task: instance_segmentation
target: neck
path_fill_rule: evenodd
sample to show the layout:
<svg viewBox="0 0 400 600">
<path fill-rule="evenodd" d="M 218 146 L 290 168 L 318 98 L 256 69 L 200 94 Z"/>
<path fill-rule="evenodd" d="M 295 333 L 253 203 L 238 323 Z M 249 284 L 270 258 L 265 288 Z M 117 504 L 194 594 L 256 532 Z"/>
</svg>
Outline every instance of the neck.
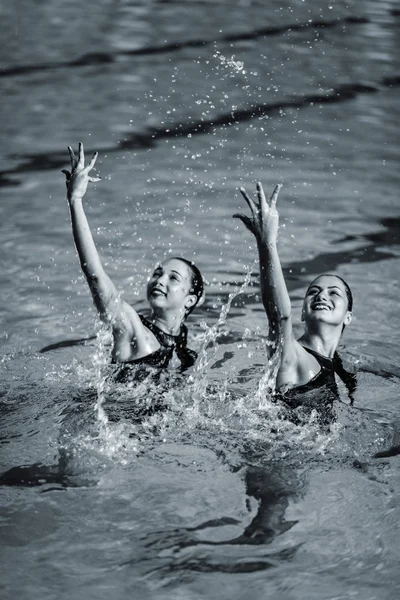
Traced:
<svg viewBox="0 0 400 600">
<path fill-rule="evenodd" d="M 301 344 L 315 351 L 324 356 L 331 358 L 333 357 L 337 349 L 341 335 L 341 333 L 336 330 L 331 330 L 314 332 L 306 329 L 305 333 L 298 340 Z"/>
<path fill-rule="evenodd" d="M 165 333 L 176 336 L 179 335 L 183 321 L 182 316 L 175 314 L 161 314 L 153 312 L 151 319 L 155 325 Z"/>
</svg>

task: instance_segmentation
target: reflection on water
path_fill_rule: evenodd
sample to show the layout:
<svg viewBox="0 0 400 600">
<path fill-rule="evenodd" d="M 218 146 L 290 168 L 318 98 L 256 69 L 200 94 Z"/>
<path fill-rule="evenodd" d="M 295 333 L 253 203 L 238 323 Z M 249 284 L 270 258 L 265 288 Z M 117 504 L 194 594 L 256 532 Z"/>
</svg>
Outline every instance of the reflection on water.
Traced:
<svg viewBox="0 0 400 600">
<path fill-rule="evenodd" d="M 90 597 L 125 598 L 133 588 L 140 599 L 282 597 L 326 599 L 355 597 L 392 598 L 398 585 L 398 376 L 398 266 L 399 12 L 395 2 L 329 3 L 290 1 L 147 2 L 99 0 L 96 5 L 60 2 L 33 3 L 24 1 L 3 5 L 2 126 L 7 139 L 0 175 L 1 319 L 3 323 L 0 396 L 1 489 L 5 598 Z M 280 251 L 295 313 L 299 317 L 303 291 L 314 274 L 333 270 L 350 282 L 355 298 L 355 317 L 343 340 L 341 356 L 359 370 L 353 407 L 340 381 L 335 423 L 323 430 L 312 416 L 301 425 L 286 418 L 284 408 L 269 397 L 274 365 L 268 364 L 265 345 L 266 322 L 260 299 L 254 246 L 231 218 L 241 204 L 236 187 L 260 179 L 269 187 L 282 180 Z M 98 331 L 85 281 L 79 276 L 60 170 L 68 165 L 66 146 L 80 141 L 100 154 L 97 164 L 103 180 L 87 194 L 88 216 L 107 270 L 127 300 L 142 310 L 146 278 L 154 263 L 170 253 L 194 257 L 208 280 L 206 302 L 189 320 L 190 344 L 201 356 L 196 368 L 184 379 L 156 391 L 149 381 L 140 387 L 114 386 L 107 377 L 107 341 L 93 334 Z M 149 410 L 161 398 L 162 411 Z"/>
<path fill-rule="evenodd" d="M 13 370 L 25 367 L 24 379 L 30 380 L 30 395 L 21 399 L 20 386 L 3 376 L 2 430 L 9 447 L 4 455 L 11 468 L 1 474 L 2 494 L 9 511 L 16 501 L 11 492 L 20 489 L 20 511 L 37 510 L 42 520 L 44 511 L 62 510 L 62 515 L 52 517 L 53 536 L 46 534 L 40 552 L 45 565 L 57 548 L 57 569 L 63 573 L 71 552 L 80 556 L 83 544 L 90 557 L 93 543 L 97 548 L 93 557 L 105 564 L 108 578 L 116 568 L 124 570 L 130 580 L 152 578 L 161 589 L 178 589 L 186 581 L 196 583 L 196 574 L 261 574 L 267 570 L 276 576 L 306 567 L 315 548 L 321 548 L 329 527 L 329 552 L 314 573 L 321 576 L 326 568 L 336 569 L 338 544 L 350 533 L 364 549 L 364 558 L 360 559 L 360 551 L 346 546 L 341 558 L 366 560 L 364 569 L 351 571 L 360 582 L 368 569 L 378 568 L 381 556 L 371 551 L 377 535 L 381 536 L 384 555 L 392 550 L 389 504 L 395 499 L 387 483 L 397 486 L 398 467 L 372 458 L 373 452 L 391 443 L 390 415 L 364 410 L 362 404 L 367 395 L 372 403 L 377 391 L 386 395 L 394 417 L 398 383 L 372 376 L 366 381 L 362 379 L 354 409 L 342 404 L 335 427 L 323 432 L 314 421 L 300 427 L 279 417 L 279 407 L 264 398 L 264 410 L 259 409 L 259 382 L 263 367 L 248 369 L 246 377 L 236 369 L 239 337 L 225 345 L 209 347 L 213 360 L 204 362 L 206 372 L 190 375 L 184 388 L 174 387 L 165 395 L 166 410 L 137 419 L 136 411 L 141 405 L 137 389 L 103 387 L 105 412 L 114 416 L 106 425 L 99 421 L 95 407 L 98 387 L 92 347 L 79 346 L 79 354 L 72 358 L 77 346 L 49 351 L 45 354 L 13 356 Z M 370 537 L 363 540 L 356 524 L 343 518 L 349 497 L 370 520 L 367 498 L 379 498 L 381 518 L 370 524 Z M 9 515 L 2 527 L 11 545 L 19 528 Z M 85 559 L 81 582 L 90 590 L 93 565 Z M 79 542 L 65 531 L 77 521 L 82 533 Z M 231 362 L 220 362 L 227 349 L 233 349 Z M 335 524 L 336 502 L 344 512 Z M 147 402 L 155 390 L 141 390 Z M 326 511 L 322 527 L 318 515 L 324 505 Z M 13 440 L 11 433 L 16 426 L 22 437 Z M 33 543 L 36 533 L 26 530 L 25 536 Z M 31 456 L 38 457 L 42 463 L 28 464 Z M 37 496 L 27 496 L 28 489 L 39 491 Z M 202 398 L 196 397 L 197 385 L 203 390 Z M 57 440 L 49 454 L 49 440 Z M 226 375 L 221 379 L 217 376 L 220 369 Z"/>
</svg>

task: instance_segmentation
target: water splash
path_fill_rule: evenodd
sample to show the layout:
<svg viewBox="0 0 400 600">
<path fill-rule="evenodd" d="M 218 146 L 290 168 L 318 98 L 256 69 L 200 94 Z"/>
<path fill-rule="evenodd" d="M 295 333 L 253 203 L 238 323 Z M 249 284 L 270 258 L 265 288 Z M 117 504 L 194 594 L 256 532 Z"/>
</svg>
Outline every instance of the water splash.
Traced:
<svg viewBox="0 0 400 600">
<path fill-rule="evenodd" d="M 282 345 L 282 340 L 280 340 L 276 343 L 268 341 L 267 339 L 266 344 L 269 349 L 267 352 L 268 357 L 266 370 L 259 382 L 255 397 L 258 404 L 258 410 L 271 410 L 271 402 L 267 400 L 276 392 L 276 378 L 281 363 Z"/>
<path fill-rule="evenodd" d="M 222 306 L 219 317 L 216 323 L 210 327 L 204 324 L 206 331 L 202 345 L 194 369 L 193 374 L 189 377 L 189 382 L 193 390 L 193 414 L 199 416 L 200 412 L 200 406 L 206 395 L 207 386 L 209 379 L 208 375 L 210 367 L 211 361 L 215 359 L 218 348 L 217 340 L 221 333 L 221 328 L 225 323 L 233 301 L 238 296 L 243 293 L 250 282 L 252 273 L 256 265 L 255 261 L 246 271 L 242 284 L 229 294 L 227 302 Z"/>
<path fill-rule="evenodd" d="M 110 351 L 109 350 L 112 339 L 112 334 L 111 329 L 100 322 L 100 327 L 96 335 L 96 351 L 93 355 L 92 362 L 95 369 L 95 384 L 97 396 L 97 400 L 94 408 L 100 425 L 100 431 L 105 432 L 108 422 L 108 418 L 103 406 L 105 399 L 105 394 L 104 394 L 107 377 L 106 369 L 110 361 L 109 358 Z"/>
<path fill-rule="evenodd" d="M 235 76 L 235 72 L 238 73 L 246 74 L 246 70 L 244 70 L 244 62 L 239 60 L 234 60 L 236 59 L 235 55 L 228 57 L 224 56 L 221 52 L 217 50 L 214 54 L 213 57 L 219 60 L 221 65 L 226 68 L 232 70 L 231 76 Z"/>
</svg>

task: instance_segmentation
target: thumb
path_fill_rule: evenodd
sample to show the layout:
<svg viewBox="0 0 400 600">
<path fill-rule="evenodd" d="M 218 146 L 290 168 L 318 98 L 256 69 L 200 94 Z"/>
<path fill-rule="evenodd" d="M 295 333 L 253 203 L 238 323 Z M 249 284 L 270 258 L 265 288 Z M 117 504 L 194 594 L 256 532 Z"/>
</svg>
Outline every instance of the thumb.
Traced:
<svg viewBox="0 0 400 600">
<path fill-rule="evenodd" d="M 71 173 L 67 170 L 62 169 L 64 170 L 60 171 L 65 175 L 66 179 L 66 184 L 68 190 L 69 182 L 71 177 Z"/>
<path fill-rule="evenodd" d="M 88 177 L 89 182 L 94 183 L 100 181 L 101 181 L 101 177 L 90 177 L 92 176 Z"/>
<path fill-rule="evenodd" d="M 247 216 L 243 214 L 239 213 L 234 213 L 236 214 L 232 215 L 234 219 L 235 218 L 240 219 L 244 224 L 247 229 L 252 233 L 254 234 L 254 227 L 252 222 L 250 218 Z"/>
</svg>

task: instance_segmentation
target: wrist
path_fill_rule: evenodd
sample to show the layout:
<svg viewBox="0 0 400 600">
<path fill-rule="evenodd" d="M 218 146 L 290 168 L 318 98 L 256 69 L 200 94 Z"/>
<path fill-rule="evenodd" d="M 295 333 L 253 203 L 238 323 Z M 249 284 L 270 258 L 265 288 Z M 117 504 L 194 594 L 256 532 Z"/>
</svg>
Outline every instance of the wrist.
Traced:
<svg viewBox="0 0 400 600">
<path fill-rule="evenodd" d="M 259 250 L 268 251 L 270 252 L 276 249 L 277 245 L 276 243 L 276 239 L 261 238 L 257 238 L 257 242 Z"/>
<path fill-rule="evenodd" d="M 76 194 L 72 193 L 74 194 L 68 194 L 67 197 L 68 201 L 71 205 L 77 203 L 81 203 L 83 197 L 80 195 Z"/>
</svg>

